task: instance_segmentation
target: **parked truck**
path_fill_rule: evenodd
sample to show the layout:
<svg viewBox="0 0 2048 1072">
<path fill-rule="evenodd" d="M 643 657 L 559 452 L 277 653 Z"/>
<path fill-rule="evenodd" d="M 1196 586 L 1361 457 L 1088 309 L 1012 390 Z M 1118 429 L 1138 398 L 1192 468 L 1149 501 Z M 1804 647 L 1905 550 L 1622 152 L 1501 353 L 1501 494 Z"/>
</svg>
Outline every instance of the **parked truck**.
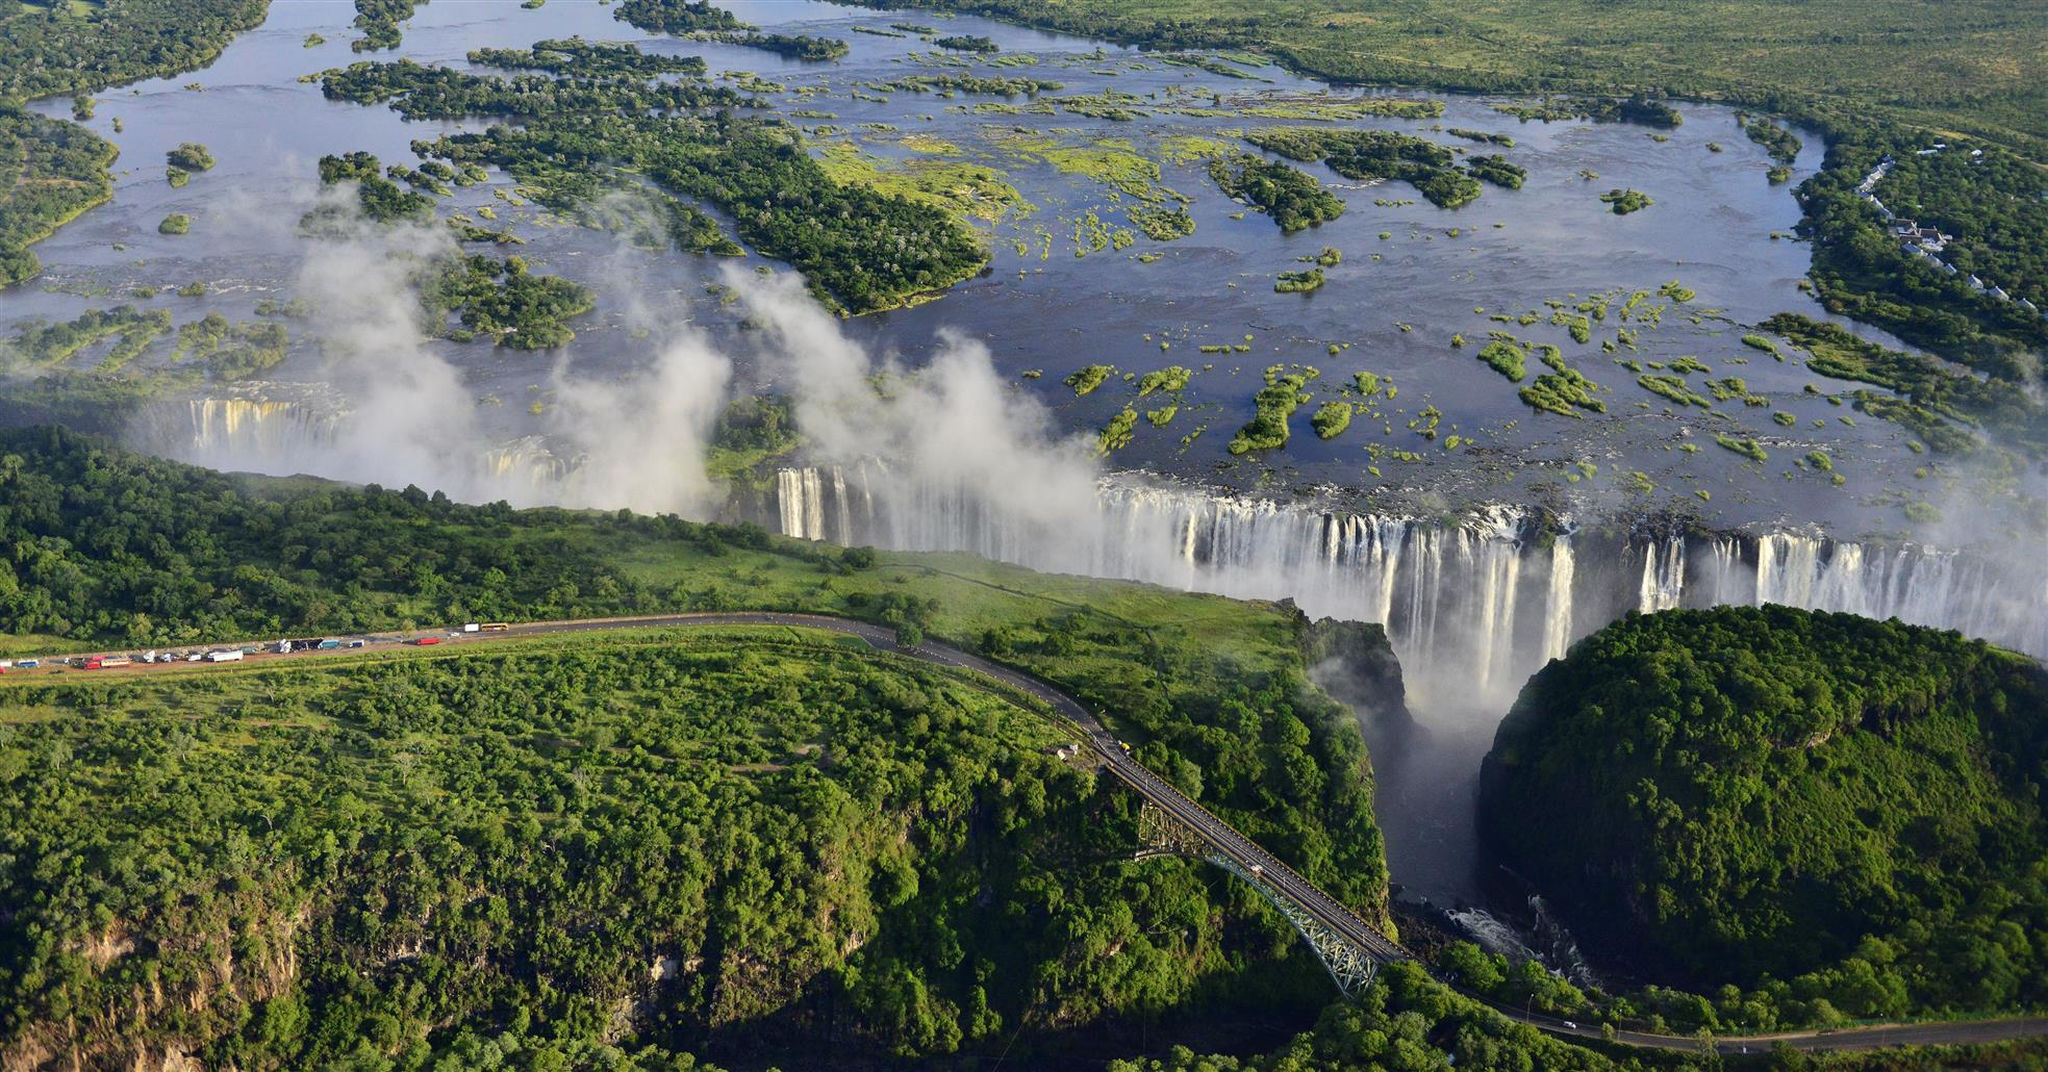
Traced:
<svg viewBox="0 0 2048 1072">
<path fill-rule="evenodd" d="M 246 657 L 241 649 L 227 649 L 210 652 L 206 657 L 209 662 L 216 663 L 223 663 L 241 661 Z"/>
</svg>

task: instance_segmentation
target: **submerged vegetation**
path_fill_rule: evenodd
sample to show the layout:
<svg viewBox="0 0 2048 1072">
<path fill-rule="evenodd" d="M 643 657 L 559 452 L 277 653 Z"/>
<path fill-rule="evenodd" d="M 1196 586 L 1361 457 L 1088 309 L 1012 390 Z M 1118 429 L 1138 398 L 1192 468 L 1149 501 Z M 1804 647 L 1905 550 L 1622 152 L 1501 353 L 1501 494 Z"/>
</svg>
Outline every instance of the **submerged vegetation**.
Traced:
<svg viewBox="0 0 2048 1072">
<path fill-rule="evenodd" d="M 1354 413 L 1353 403 L 1342 401 L 1329 401 L 1320 406 L 1311 418 L 1311 423 L 1320 438 L 1326 440 L 1335 438 L 1346 430 L 1350 424 Z"/>
<path fill-rule="evenodd" d="M 1309 269 L 1296 271 L 1283 271 L 1276 276 L 1273 290 L 1279 293 L 1310 293 L 1322 287 L 1326 280 L 1324 270 L 1320 265 Z"/>
<path fill-rule="evenodd" d="M 186 142 L 167 152 L 167 161 L 169 166 L 191 172 L 209 171 L 217 163 L 206 146 L 198 143 Z"/>
<path fill-rule="evenodd" d="M 1996 377 L 1986 380 L 1959 372 L 1928 356 L 1893 350 L 1862 339 L 1842 327 L 1794 314 L 1778 314 L 1759 325 L 1807 352 L 1807 368 L 1822 375 L 1872 384 L 1897 392 L 1904 401 L 1860 392 L 1857 407 L 1884 417 L 1901 420 L 1938 453 L 1963 454 L 1977 449 L 1980 441 L 1971 428 L 1977 424 L 2003 432 L 2014 444 L 2037 454 L 2048 450 L 2048 407 Z"/>
<path fill-rule="evenodd" d="M 764 50 L 786 58 L 810 62 L 825 62 L 842 58 L 849 53 L 850 47 L 845 41 L 804 35 L 750 32 L 742 34 L 717 34 L 709 38 L 723 43 Z"/>
<path fill-rule="evenodd" d="M 1084 396 L 1092 392 L 1104 383 L 1115 371 L 1114 366 L 1097 364 L 1083 367 L 1065 378 L 1064 383 L 1073 390 L 1076 396 Z"/>
<path fill-rule="evenodd" d="M 1520 382 L 1527 377 L 1526 365 L 1527 349 L 1520 344 L 1508 339 L 1495 339 L 1477 352 L 1476 357 L 1505 378 L 1514 382 Z"/>
<path fill-rule="evenodd" d="M 395 49 L 403 42 L 401 24 L 412 17 L 417 8 L 429 0 L 355 0 L 355 7 L 358 13 L 353 22 L 354 27 L 362 31 L 364 36 L 351 42 L 351 50 L 358 52 Z"/>
<path fill-rule="evenodd" d="M 1527 176 L 1527 170 L 1497 155 L 1480 155 L 1469 157 L 1466 162 L 1466 170 L 1475 177 L 1505 189 L 1520 189 Z"/>
</svg>

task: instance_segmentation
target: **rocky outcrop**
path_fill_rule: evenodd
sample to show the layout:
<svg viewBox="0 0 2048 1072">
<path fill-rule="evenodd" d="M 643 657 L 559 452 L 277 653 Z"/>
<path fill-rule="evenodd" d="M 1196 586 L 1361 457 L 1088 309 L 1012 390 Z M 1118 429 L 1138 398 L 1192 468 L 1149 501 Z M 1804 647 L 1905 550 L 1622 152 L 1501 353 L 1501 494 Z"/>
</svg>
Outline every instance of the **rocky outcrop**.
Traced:
<svg viewBox="0 0 2048 1072">
<path fill-rule="evenodd" d="M 1401 667 L 1383 625 L 1325 618 L 1306 624 L 1302 634 L 1303 649 L 1311 680 L 1340 702 L 1352 708 L 1366 728 L 1405 729 L 1416 725 L 1408 709 Z"/>
</svg>

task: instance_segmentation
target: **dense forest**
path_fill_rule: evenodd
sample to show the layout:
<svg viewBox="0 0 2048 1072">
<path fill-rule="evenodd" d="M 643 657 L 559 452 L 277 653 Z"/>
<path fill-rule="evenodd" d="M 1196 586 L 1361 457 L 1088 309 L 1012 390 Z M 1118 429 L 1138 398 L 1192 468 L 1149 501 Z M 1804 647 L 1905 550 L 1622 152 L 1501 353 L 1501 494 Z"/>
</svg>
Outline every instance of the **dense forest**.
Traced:
<svg viewBox="0 0 2048 1072">
<path fill-rule="evenodd" d="M 1384 918 L 1387 874 L 1370 808 L 1371 780 L 1357 728 L 1346 713 L 1307 685 L 1300 645 L 1307 625 L 1296 611 L 1105 582 L 1051 578 L 958 556 L 858 556 L 772 539 L 756 527 L 689 523 L 676 518 L 463 505 L 424 492 L 234 477 L 109 449 L 72 432 L 35 429 L 0 434 L 0 545 L 13 549 L 0 572 L 0 632 L 45 636 L 12 645 L 18 655 L 60 637 L 144 647 L 315 632 L 340 633 L 472 619 L 520 620 L 738 608 L 813 610 L 917 627 L 1044 676 L 1112 715 L 1140 758 L 1374 919 Z"/>
<path fill-rule="evenodd" d="M 1383 971 L 1374 988 L 1353 1001 L 1329 1005 L 1314 1028 L 1271 1053 L 1242 1059 L 1228 1055 L 1199 1055 L 1186 1046 L 1176 1046 L 1166 1058 L 1112 1062 L 1110 1072 L 1440 1072 L 1450 1068 L 1492 1070 L 1541 1070 L 1545 1072 L 1617 1072 L 1658 1069 L 1680 1072 L 1721 1068 L 1716 1059 L 1650 1051 L 1617 1060 L 1595 1051 L 1564 1043 L 1528 1026 L 1511 1023 L 1490 1008 L 1441 986 L 1413 964 L 1396 964 Z"/>
<path fill-rule="evenodd" d="M 1817 1016 L 1897 1016 L 1920 1011 L 1996 1011 L 2048 1003 L 2048 864 L 2048 833 L 2039 794 L 2048 773 L 2048 674 L 2035 662 L 1947 632 L 1769 605 L 1631 616 L 1583 641 L 1532 678 L 1501 727 L 1484 767 L 1480 816 L 1483 843 L 1497 860 L 1534 883 L 1588 945 L 1623 956 L 1636 971 L 1697 986 L 1733 983 L 1757 989 L 1754 998 Z"/>
<path fill-rule="evenodd" d="M 106 201 L 113 195 L 108 170 L 117 154 L 115 147 L 81 126 L 36 115 L 0 101 L 0 289 L 21 283 L 40 273 L 40 261 L 28 247 L 87 209 Z"/>
<path fill-rule="evenodd" d="M 806 152 L 795 129 L 772 120 L 741 117 L 729 109 L 757 102 L 698 80 L 646 81 L 644 69 L 619 54 L 604 55 L 605 73 L 580 70 L 573 80 L 524 75 L 504 80 L 414 64 L 358 64 L 325 77 L 322 90 L 332 99 L 387 103 L 408 118 L 506 117 L 526 122 L 415 144 L 420 152 L 456 163 L 500 165 L 536 188 L 542 201 L 563 204 L 595 200 L 622 165 L 636 168 L 672 197 L 677 241 L 719 252 L 739 252 L 705 215 L 673 198 L 691 198 L 717 205 L 732 215 L 742 241 L 803 271 L 815 292 L 832 306 L 857 314 L 894 307 L 920 294 L 944 289 L 980 270 L 988 254 L 971 230 L 934 206 L 834 181 Z M 546 66 L 557 42 L 541 42 L 532 59 L 501 51 L 490 62 L 504 66 Z"/>
<path fill-rule="evenodd" d="M 109 0 L 91 5 L 0 3 L 0 99 L 21 99 L 57 95 L 172 74 L 210 62 L 237 33 L 259 24 L 267 11 L 267 0 Z"/>
<path fill-rule="evenodd" d="M 703 31 L 736 31 L 750 28 L 729 12 L 705 0 L 621 0 L 614 16 L 642 30 L 678 34 Z"/>
<path fill-rule="evenodd" d="M 1346 207 L 1345 202 L 1323 188 L 1315 178 L 1284 162 L 1268 160 L 1250 153 L 1240 153 L 1232 157 L 1217 157 L 1210 162 L 1208 173 L 1225 194 L 1252 206 L 1270 216 L 1284 232 L 1297 231 L 1341 216 Z"/>
<path fill-rule="evenodd" d="M 143 682 L 22 682 L 7 688 L 0 728 L 0 806 L 18 816 L 0 835 L 0 897 L 15 907 L 0 926 L 0 1053 L 82 1041 L 91 1067 L 127 1067 L 134 1055 L 173 1046 L 214 1068 L 428 1068 L 469 1036 L 523 1035 L 531 1067 L 584 1067 L 606 1048 L 692 1050 L 752 1063 L 832 1045 L 843 1057 L 1008 1051 L 1021 1058 L 1075 1028 L 1181 1020 L 1201 1011 L 1264 1012 L 1317 1000 L 1329 985 L 1285 923 L 1220 871 L 1177 858 L 1134 861 L 1136 797 L 1047 753 L 1064 739 L 1053 722 L 934 669 L 777 634 L 652 635 L 346 666 L 176 676 Z"/>
<path fill-rule="evenodd" d="M 1798 190 L 1806 214 L 1800 229 L 1814 240 L 1813 279 L 1828 309 L 1882 327 L 1903 339 L 2004 381 L 2024 383 L 2033 364 L 2026 352 L 2048 345 L 2048 318 L 2017 303 L 2022 297 L 2048 309 L 2048 260 L 2040 237 L 2048 223 L 2047 184 L 2037 166 L 1989 144 L 1960 143 L 1922 158 L 1936 138 L 1892 127 L 1879 126 L 1847 133 L 1829 146 L 1826 167 Z M 1958 269 L 1951 275 L 1934 258 L 1909 255 L 1876 208 L 1858 196 L 1857 187 L 1889 156 L 1893 164 L 1873 193 L 1898 215 L 1955 236 L 1937 258 Z M 1985 272 L 1986 286 L 2003 286 L 2014 300 L 2003 300 L 1970 286 L 1970 272 Z"/>
</svg>

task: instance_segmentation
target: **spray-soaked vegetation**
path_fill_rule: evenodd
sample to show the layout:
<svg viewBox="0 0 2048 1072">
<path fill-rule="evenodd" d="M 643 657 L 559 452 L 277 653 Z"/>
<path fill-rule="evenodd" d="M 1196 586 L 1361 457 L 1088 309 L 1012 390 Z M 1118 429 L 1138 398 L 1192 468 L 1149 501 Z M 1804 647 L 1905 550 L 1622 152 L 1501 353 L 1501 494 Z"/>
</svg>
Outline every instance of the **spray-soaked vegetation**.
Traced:
<svg viewBox="0 0 2048 1072">
<path fill-rule="evenodd" d="M 134 846 L 147 828 L 164 858 L 146 874 L 116 867 L 84 886 L 52 871 L 0 874 L 0 881 L 65 889 L 0 924 L 53 935 L 51 944 L 6 943 L 2 1029 L 10 1035 L 131 990 L 138 973 L 165 980 L 140 1017 L 91 1012 L 94 1039 L 130 1041 L 168 1030 L 247 1067 L 356 1051 L 372 1065 L 507 1031 L 582 1046 L 623 997 L 648 1003 L 639 1041 L 748 1052 L 785 1040 L 907 1055 L 1001 1048 L 1071 1026 L 1315 1001 L 1328 983 L 1284 923 L 1222 873 L 1188 861 L 1130 861 L 1134 798 L 1041 755 L 1049 722 L 1012 717 L 934 672 L 806 648 L 797 658 L 669 638 L 567 649 L 553 639 L 472 655 L 139 682 L 24 680 L 0 757 L 69 753 L 77 762 L 0 763 L 0 792 L 51 800 L 38 821 L 5 833 L 69 855 L 85 843 Z M 2 572 L 10 630 L 125 635 L 140 644 L 358 629 L 407 619 L 520 618 L 738 606 L 827 609 L 950 637 L 1047 676 L 1113 715 L 1138 756 L 1375 919 L 1386 881 L 1355 723 L 1306 684 L 1298 615 L 1289 610 L 939 558 L 815 550 L 750 529 L 633 516 L 461 506 L 423 492 L 234 478 L 99 448 L 69 433 L 38 429 L 0 439 L 0 512 L 10 544 L 44 548 Z M 141 937 L 131 955 L 49 972 L 64 948 L 115 932 Z M 164 779 L 103 781 L 94 772 L 160 735 Z M 233 979 L 191 971 L 216 932 L 240 943 Z M 38 711 L 91 709 L 94 720 L 40 718 Z M 862 1009 L 852 1036 L 830 1010 Z"/>
<path fill-rule="evenodd" d="M 433 219 L 436 204 L 433 196 L 403 187 L 386 177 L 378 157 L 367 152 L 356 151 L 337 156 L 323 156 L 318 165 L 322 185 L 354 184 L 361 216 L 375 223 L 424 222 Z M 336 206 L 323 205 L 301 218 L 301 229 L 309 233 L 329 233 L 346 230 L 351 224 L 352 215 Z"/>
<path fill-rule="evenodd" d="M 1861 339 L 1841 327 L 1795 314 L 1778 314 L 1760 325 L 1808 352 L 1807 368 L 1824 375 L 1891 388 L 1927 419 L 1913 421 L 1914 428 L 1932 448 L 1945 453 L 1970 453 L 1980 445 L 1970 426 L 1980 425 L 2000 431 L 2006 441 L 2038 453 L 2048 449 L 2048 411 L 2028 394 L 1996 378 L 1986 380 L 1956 371 L 1931 357 L 1894 350 Z M 1866 401 L 1859 400 L 1858 407 L 1877 413 Z M 1896 415 L 1899 411 L 1893 408 L 1879 416 Z M 1883 397 L 1865 393 L 1871 401 Z"/>
<path fill-rule="evenodd" d="M 522 350 L 555 349 L 573 340 L 574 333 L 565 322 L 594 309 L 593 295 L 581 285 L 558 277 L 532 274 L 523 258 L 515 256 L 500 260 L 486 255 L 468 255 L 438 274 L 420 296 L 436 326 L 445 325 L 447 316 L 453 313 L 468 334 L 493 336 L 498 346 Z"/>
<path fill-rule="evenodd" d="M 2048 735 L 2037 714 L 2048 702 L 2048 673 L 2039 664 L 1949 632 L 1773 606 L 1632 616 L 1605 629 L 1535 675 L 1501 727 L 1482 779 L 1481 826 L 1489 851 L 1535 883 L 1581 937 L 1666 980 L 1757 985 L 1801 1014 L 1896 1016 L 1919 1010 L 2000 1010 L 2048 1002 L 2048 959 L 2027 936 L 2048 925 L 2048 888 L 2041 869 L 2048 835 L 2038 788 Z"/>
<path fill-rule="evenodd" d="M 0 347 L 0 356 L 39 370 L 71 362 L 77 355 L 109 339 L 117 340 L 100 363 L 102 368 L 119 368 L 141 354 L 155 340 L 171 331 L 172 315 L 166 310 L 141 311 L 125 305 L 107 311 L 91 310 L 70 321 L 52 324 L 33 322 L 23 326 L 5 347 Z"/>
<path fill-rule="evenodd" d="M 285 326 L 275 322 L 258 320 L 233 323 L 217 313 L 210 313 L 199 320 L 179 326 L 172 361 L 203 362 L 214 380 L 223 382 L 254 377 L 272 369 L 286 358 L 289 339 Z"/>
</svg>

